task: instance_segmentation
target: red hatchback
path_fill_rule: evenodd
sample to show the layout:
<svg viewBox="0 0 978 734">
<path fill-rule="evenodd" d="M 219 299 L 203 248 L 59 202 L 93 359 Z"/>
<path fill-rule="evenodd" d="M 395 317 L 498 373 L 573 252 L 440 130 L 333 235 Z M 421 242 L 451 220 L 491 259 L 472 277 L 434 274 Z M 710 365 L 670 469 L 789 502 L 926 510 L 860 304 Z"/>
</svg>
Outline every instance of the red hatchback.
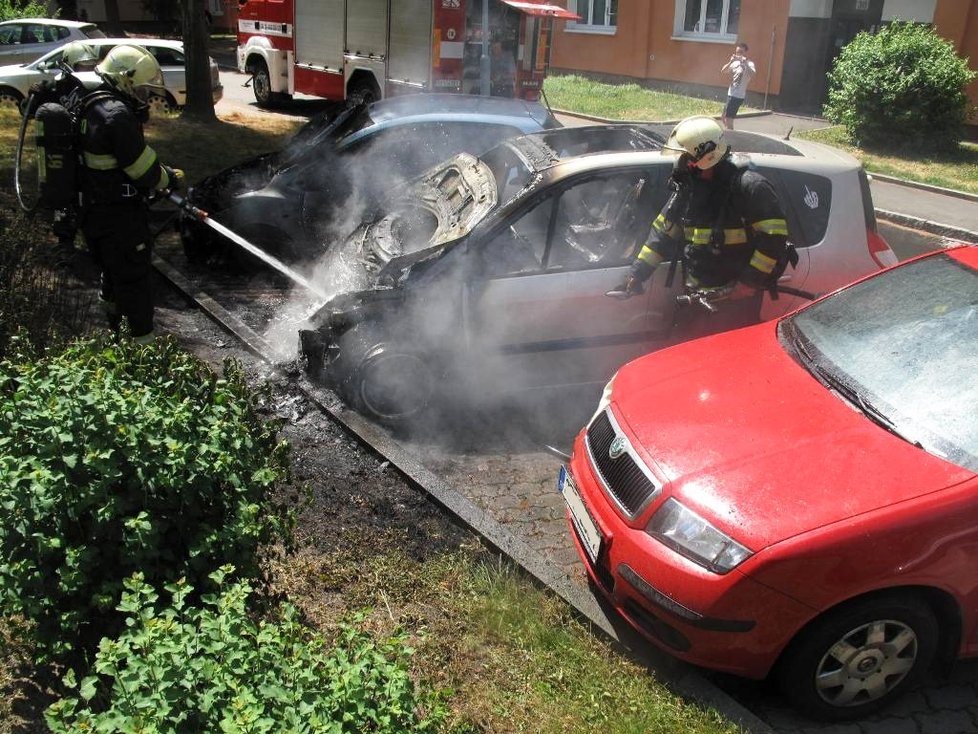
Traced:
<svg viewBox="0 0 978 734">
<path fill-rule="evenodd" d="M 882 706 L 920 678 L 935 659 L 978 654 L 978 247 L 961 247 L 921 257 L 855 283 L 780 320 L 687 343 L 645 356 L 624 366 L 612 380 L 593 419 L 576 439 L 571 460 L 560 481 L 577 547 L 592 579 L 623 617 L 658 645 L 690 663 L 758 679 L 776 670 L 788 697 L 804 712 L 823 719 L 855 718 Z"/>
</svg>

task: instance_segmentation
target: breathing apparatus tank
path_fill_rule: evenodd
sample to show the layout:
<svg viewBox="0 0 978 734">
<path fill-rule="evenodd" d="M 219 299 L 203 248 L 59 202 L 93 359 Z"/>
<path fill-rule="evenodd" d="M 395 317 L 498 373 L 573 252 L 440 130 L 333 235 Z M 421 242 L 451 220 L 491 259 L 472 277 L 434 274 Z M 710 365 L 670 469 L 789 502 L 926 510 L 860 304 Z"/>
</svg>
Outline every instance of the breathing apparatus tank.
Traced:
<svg viewBox="0 0 978 734">
<path fill-rule="evenodd" d="M 75 125 L 71 115 L 61 103 L 48 102 L 39 106 L 35 114 L 39 197 L 39 205 L 44 208 L 57 209 L 65 209 L 75 204 L 77 199 L 77 173 L 78 163 L 75 145 Z"/>
</svg>

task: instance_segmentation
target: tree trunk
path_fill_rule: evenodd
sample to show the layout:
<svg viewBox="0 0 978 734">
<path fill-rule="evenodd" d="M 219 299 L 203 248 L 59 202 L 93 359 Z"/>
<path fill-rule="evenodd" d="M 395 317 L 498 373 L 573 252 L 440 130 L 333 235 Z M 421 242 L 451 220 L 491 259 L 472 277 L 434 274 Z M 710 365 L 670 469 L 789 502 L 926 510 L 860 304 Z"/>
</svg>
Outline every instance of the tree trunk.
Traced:
<svg viewBox="0 0 978 734">
<path fill-rule="evenodd" d="M 109 36 L 122 37 L 127 36 L 121 24 L 118 0 L 105 0 L 104 6 L 106 15 L 105 30 Z"/>
<path fill-rule="evenodd" d="M 208 49 L 209 37 L 209 29 L 205 12 L 205 0 L 181 0 L 183 24 L 183 39 L 185 55 L 187 90 L 186 104 L 182 116 L 193 120 L 207 122 L 216 120 L 212 95 Z"/>
</svg>

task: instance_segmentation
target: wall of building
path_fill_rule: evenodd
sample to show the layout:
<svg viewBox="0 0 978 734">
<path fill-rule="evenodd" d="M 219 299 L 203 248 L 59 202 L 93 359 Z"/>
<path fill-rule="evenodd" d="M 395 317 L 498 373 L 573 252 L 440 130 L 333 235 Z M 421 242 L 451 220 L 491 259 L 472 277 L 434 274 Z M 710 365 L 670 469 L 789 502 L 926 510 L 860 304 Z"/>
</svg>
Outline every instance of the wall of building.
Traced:
<svg viewBox="0 0 978 734">
<path fill-rule="evenodd" d="M 959 55 L 970 59 L 970 68 L 978 71 L 978 0 L 937 0 L 932 23 L 939 34 L 948 39 Z M 968 94 L 973 106 L 978 107 L 978 78 L 968 86 Z M 973 118 L 972 123 L 978 122 Z"/>
<path fill-rule="evenodd" d="M 677 37 L 674 31 L 676 20 L 676 0 L 619 0 L 617 28 L 615 34 L 596 34 L 574 31 L 561 24 L 555 33 L 551 66 L 556 69 L 575 70 L 650 81 L 660 86 L 692 87 L 723 96 L 729 80 L 718 71 L 729 58 L 734 44 L 732 40 L 711 40 Z M 787 6 L 783 0 L 742 0 L 738 39 L 747 43 L 758 71 L 749 88 L 752 96 L 777 95 L 780 91 L 783 51 L 787 28 Z"/>
</svg>

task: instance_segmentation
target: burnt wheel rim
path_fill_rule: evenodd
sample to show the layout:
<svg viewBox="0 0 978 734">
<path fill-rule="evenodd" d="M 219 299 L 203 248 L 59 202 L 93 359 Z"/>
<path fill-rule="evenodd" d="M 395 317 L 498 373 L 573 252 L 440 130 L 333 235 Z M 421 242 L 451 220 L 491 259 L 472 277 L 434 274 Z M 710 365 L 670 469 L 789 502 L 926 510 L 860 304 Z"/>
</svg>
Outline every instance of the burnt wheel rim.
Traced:
<svg viewBox="0 0 978 734">
<path fill-rule="evenodd" d="M 430 372 L 424 361 L 418 355 L 399 353 L 384 353 L 374 357 L 361 369 L 359 394 L 361 402 L 369 413 L 386 420 L 402 420 L 418 415 L 427 407 L 431 396 L 432 386 Z"/>
<path fill-rule="evenodd" d="M 820 661 L 815 671 L 815 688 L 822 700 L 835 707 L 852 707 L 878 701 L 894 690 L 914 668 L 919 650 L 918 637 L 912 628 L 903 622 L 895 620 L 876 620 L 855 628 L 848 632 L 832 645 Z"/>
</svg>

